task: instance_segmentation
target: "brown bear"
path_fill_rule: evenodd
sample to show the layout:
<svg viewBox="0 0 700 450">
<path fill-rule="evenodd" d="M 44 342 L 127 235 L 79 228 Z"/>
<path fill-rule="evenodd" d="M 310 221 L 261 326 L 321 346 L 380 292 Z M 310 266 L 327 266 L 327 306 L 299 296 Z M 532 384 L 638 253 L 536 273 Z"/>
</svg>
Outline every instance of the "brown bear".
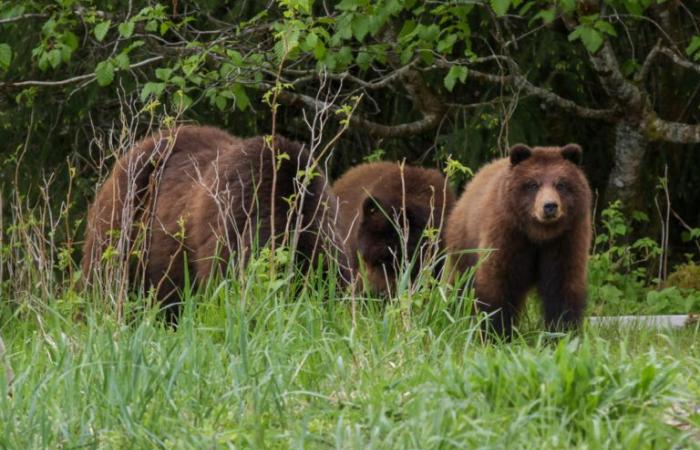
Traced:
<svg viewBox="0 0 700 450">
<path fill-rule="evenodd" d="M 125 260 L 138 253 L 140 265 L 127 271 L 130 278 L 155 289 L 157 298 L 168 307 L 180 301 L 177 291 L 186 285 L 186 268 L 194 282 L 202 282 L 214 271 L 224 271 L 234 253 L 243 262 L 256 244 L 263 247 L 274 235 L 274 242 L 294 246 L 298 262 L 307 266 L 322 250 L 339 258 L 339 264 L 347 270 L 348 264 L 336 225 L 337 201 L 308 151 L 299 144 L 279 136 L 241 139 L 213 127 L 183 126 L 175 129 L 160 131 L 138 143 L 117 161 L 110 176 L 99 190 L 88 215 L 82 265 L 84 275 L 89 279 L 100 267 L 106 253 L 115 254 Z M 177 316 L 177 305 L 167 315 Z"/>
<path fill-rule="evenodd" d="M 440 231 L 455 201 L 455 196 L 446 179 L 438 170 L 411 166 L 394 162 L 374 162 L 353 167 L 334 183 L 332 188 L 340 203 L 340 220 L 349 231 L 346 246 L 355 269 L 363 268 L 370 292 L 377 294 L 390 294 L 395 287 L 397 275 L 402 263 L 412 263 L 412 276 L 420 272 L 421 262 L 430 257 L 430 252 L 441 248 Z M 424 235 L 427 229 L 436 229 L 434 244 L 437 243 L 437 249 Z M 415 252 L 420 246 L 421 252 Z"/>
<path fill-rule="evenodd" d="M 496 332 L 508 337 L 512 335 L 512 327 L 530 288 L 536 285 L 543 305 L 546 327 L 551 330 L 563 330 L 577 327 L 581 322 L 586 299 L 586 266 L 591 237 L 591 191 L 580 165 L 582 150 L 577 144 L 570 144 L 563 147 L 530 147 L 521 144 L 511 147 L 510 157 L 497 160 L 483 167 L 469 184 L 448 219 L 445 237 L 450 259 L 452 278 L 475 266 L 476 309 L 493 314 L 491 324 Z M 463 252 L 477 248 L 480 252 Z"/>
</svg>

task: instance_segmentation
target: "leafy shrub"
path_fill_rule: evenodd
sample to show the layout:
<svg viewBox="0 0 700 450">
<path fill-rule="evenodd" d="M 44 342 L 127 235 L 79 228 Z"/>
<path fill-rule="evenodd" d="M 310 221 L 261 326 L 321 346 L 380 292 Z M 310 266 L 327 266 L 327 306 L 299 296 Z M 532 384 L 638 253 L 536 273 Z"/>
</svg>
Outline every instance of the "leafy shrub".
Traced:
<svg viewBox="0 0 700 450">
<path fill-rule="evenodd" d="M 651 314 L 686 313 L 700 310 L 700 267 L 691 262 L 680 266 L 670 276 L 663 289 L 657 290 L 650 286 L 658 281 L 649 269 L 662 250 L 659 244 L 649 237 L 643 237 L 630 242 L 630 236 L 633 231 L 633 224 L 648 222 L 648 217 L 642 213 L 634 213 L 632 220 L 627 219 L 621 211 L 621 203 L 617 201 L 612 203 L 602 212 L 600 230 L 595 239 L 593 253 L 588 264 L 588 288 L 591 313 L 595 315 L 622 314 Z"/>
</svg>

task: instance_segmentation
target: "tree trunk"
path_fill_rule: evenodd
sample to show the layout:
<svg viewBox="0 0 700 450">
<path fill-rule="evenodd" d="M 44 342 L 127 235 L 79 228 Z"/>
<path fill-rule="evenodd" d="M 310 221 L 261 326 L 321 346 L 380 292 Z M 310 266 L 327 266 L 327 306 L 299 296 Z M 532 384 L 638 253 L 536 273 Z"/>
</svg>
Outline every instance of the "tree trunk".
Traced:
<svg viewBox="0 0 700 450">
<path fill-rule="evenodd" d="M 648 144 L 648 139 L 643 135 L 640 124 L 626 120 L 622 120 L 615 127 L 615 145 L 614 164 L 608 180 L 608 184 L 606 190 L 604 207 L 611 202 L 618 199 L 622 201 L 624 209 L 629 209 L 636 196 L 638 184 L 641 173 L 641 166 Z"/>
</svg>

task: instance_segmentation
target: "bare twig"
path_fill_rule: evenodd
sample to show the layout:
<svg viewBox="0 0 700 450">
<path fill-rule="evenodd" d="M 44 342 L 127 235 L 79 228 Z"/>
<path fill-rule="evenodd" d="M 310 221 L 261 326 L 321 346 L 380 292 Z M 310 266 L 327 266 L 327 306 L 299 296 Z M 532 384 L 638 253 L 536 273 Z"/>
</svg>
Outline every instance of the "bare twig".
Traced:
<svg viewBox="0 0 700 450">
<path fill-rule="evenodd" d="M 94 73 L 85 74 L 61 80 L 53 81 L 35 80 L 31 80 L 16 82 L 10 82 L 0 83 L 0 88 L 10 88 L 32 86 L 43 86 L 54 87 L 67 85 L 86 80 L 94 81 L 96 74 Z M 164 59 L 164 56 L 157 56 L 132 64 L 125 70 L 132 70 Z"/>
</svg>

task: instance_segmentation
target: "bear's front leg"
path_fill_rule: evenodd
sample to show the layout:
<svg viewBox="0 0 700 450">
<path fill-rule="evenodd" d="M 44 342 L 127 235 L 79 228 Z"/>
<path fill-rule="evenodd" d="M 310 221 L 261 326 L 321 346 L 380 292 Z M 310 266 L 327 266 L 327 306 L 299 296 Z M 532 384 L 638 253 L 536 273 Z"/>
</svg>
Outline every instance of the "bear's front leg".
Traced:
<svg viewBox="0 0 700 450">
<path fill-rule="evenodd" d="M 582 322 L 586 299 L 586 255 L 578 255 L 572 251 L 570 243 L 549 246 L 542 251 L 539 260 L 539 277 L 538 288 L 544 311 L 545 325 L 549 331 L 567 331 L 579 328 Z"/>
<path fill-rule="evenodd" d="M 486 325 L 497 334 L 509 340 L 512 336 L 513 326 L 524 303 L 528 289 L 534 281 L 534 256 L 525 249 L 503 247 L 503 250 L 497 250 L 487 258 L 477 270 L 475 284 L 477 310 L 491 314 L 490 319 Z"/>
</svg>

